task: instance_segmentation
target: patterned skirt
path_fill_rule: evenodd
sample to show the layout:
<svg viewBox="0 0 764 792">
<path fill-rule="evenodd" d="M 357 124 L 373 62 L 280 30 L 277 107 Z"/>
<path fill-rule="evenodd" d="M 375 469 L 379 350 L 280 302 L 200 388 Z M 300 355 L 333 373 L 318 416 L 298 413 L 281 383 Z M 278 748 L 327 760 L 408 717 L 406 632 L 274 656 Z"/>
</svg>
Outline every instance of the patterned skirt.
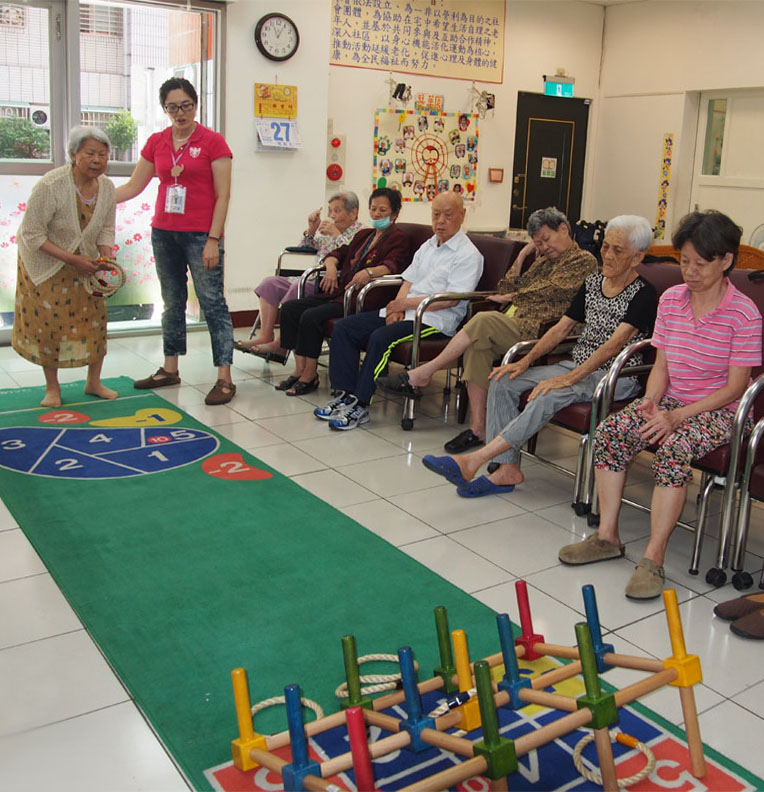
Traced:
<svg viewBox="0 0 764 792">
<path fill-rule="evenodd" d="M 95 363 L 105 356 L 107 320 L 106 300 L 89 295 L 78 272 L 69 266 L 64 266 L 53 276 L 37 286 L 31 281 L 19 255 L 15 310 L 11 345 L 21 356 L 33 363 L 50 368 L 73 368 Z"/>
</svg>

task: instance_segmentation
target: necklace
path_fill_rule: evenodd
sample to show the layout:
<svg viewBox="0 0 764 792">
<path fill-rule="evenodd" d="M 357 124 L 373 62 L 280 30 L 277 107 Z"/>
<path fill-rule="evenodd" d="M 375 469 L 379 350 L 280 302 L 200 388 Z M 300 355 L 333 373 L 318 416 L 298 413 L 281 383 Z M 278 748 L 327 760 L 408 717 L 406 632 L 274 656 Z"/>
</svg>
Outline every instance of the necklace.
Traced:
<svg viewBox="0 0 764 792">
<path fill-rule="evenodd" d="M 85 205 L 92 206 L 96 202 L 98 195 L 98 190 L 96 185 L 96 191 L 94 195 L 90 198 L 85 197 L 83 194 L 75 184 L 75 190 L 77 194 Z"/>
<path fill-rule="evenodd" d="M 192 137 L 196 130 L 196 125 L 193 129 L 185 138 L 178 138 L 173 132 L 172 137 L 173 141 L 176 145 L 180 146 L 184 144 Z"/>
</svg>

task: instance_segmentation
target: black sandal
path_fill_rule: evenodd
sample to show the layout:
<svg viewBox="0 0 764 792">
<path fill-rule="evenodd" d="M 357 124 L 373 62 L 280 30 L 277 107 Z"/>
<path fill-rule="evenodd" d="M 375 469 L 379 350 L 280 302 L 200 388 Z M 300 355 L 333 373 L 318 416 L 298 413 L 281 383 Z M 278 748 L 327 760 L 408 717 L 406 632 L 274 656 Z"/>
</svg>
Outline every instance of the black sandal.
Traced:
<svg viewBox="0 0 764 792">
<path fill-rule="evenodd" d="M 294 386 L 299 380 L 299 376 L 291 375 L 274 386 L 276 390 L 281 391 L 286 391 Z"/>
<path fill-rule="evenodd" d="M 301 396 L 316 390 L 319 386 L 319 377 L 317 376 L 310 382 L 305 382 L 299 379 L 291 388 L 286 391 L 286 396 Z"/>
</svg>

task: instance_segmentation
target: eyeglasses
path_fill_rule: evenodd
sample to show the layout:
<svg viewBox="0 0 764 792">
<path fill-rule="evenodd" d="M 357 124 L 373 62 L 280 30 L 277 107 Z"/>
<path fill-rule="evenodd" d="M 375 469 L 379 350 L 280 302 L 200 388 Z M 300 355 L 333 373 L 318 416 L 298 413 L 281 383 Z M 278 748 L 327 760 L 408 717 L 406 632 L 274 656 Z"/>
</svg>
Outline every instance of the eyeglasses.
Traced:
<svg viewBox="0 0 764 792">
<path fill-rule="evenodd" d="M 195 107 L 195 103 L 191 101 L 185 101 L 179 105 L 174 103 L 169 103 L 163 106 L 166 112 L 173 115 L 177 113 L 181 109 L 184 113 L 190 111 Z"/>
</svg>

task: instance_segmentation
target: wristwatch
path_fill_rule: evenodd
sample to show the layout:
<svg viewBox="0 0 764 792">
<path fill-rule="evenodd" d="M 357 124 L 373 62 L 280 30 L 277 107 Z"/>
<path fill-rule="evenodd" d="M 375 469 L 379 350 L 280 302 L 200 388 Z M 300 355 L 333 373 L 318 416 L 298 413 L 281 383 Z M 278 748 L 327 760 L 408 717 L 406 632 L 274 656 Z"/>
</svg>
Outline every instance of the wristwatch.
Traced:
<svg viewBox="0 0 764 792">
<path fill-rule="evenodd" d="M 366 270 L 371 280 L 373 277 L 373 275 L 372 268 L 367 268 Z"/>
</svg>

